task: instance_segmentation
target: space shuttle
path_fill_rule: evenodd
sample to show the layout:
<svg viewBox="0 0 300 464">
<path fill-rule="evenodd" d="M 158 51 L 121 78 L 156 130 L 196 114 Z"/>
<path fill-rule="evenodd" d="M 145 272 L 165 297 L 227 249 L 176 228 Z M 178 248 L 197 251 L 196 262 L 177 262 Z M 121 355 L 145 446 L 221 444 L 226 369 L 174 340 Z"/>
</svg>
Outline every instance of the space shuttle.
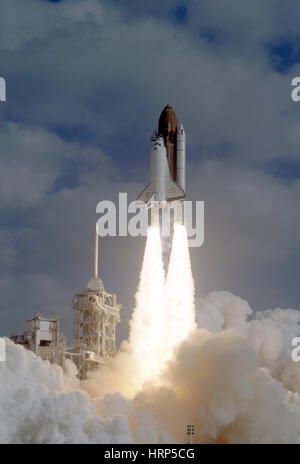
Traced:
<svg viewBox="0 0 300 464">
<path fill-rule="evenodd" d="M 159 119 L 158 130 L 155 130 L 151 138 L 150 161 L 150 182 L 140 194 L 136 202 L 145 204 L 147 208 L 151 207 L 155 202 L 164 202 L 183 201 L 185 197 L 186 155 L 186 138 L 184 129 L 182 124 L 178 125 L 177 117 L 173 108 L 168 104 L 163 110 Z"/>
</svg>

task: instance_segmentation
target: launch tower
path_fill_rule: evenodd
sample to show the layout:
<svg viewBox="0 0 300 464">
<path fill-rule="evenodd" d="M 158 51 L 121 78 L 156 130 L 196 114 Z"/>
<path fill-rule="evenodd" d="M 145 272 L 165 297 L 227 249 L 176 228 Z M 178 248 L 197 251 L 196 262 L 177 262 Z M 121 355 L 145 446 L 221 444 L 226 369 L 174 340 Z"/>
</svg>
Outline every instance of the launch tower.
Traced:
<svg viewBox="0 0 300 464">
<path fill-rule="evenodd" d="M 89 281 L 87 287 L 84 292 L 76 294 L 73 299 L 72 304 L 74 312 L 74 345 L 73 349 L 76 354 L 73 358 L 77 365 L 80 377 L 84 378 L 87 369 L 91 369 L 106 362 L 116 351 L 116 325 L 120 320 L 120 311 L 121 305 L 116 303 L 116 295 L 108 293 L 105 289 L 101 280 L 98 274 L 98 242 L 97 225 L 96 227 L 95 242 L 94 277 Z"/>
</svg>

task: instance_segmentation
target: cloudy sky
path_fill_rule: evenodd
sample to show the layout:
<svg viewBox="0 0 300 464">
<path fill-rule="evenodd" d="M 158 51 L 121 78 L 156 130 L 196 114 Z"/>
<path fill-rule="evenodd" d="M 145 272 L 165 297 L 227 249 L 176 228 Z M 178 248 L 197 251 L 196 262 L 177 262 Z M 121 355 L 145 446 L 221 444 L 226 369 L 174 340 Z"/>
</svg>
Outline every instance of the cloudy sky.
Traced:
<svg viewBox="0 0 300 464">
<path fill-rule="evenodd" d="M 128 192 L 129 199 L 134 199 L 146 183 L 149 175 L 149 139 L 162 108 L 169 102 L 186 128 L 188 165 L 187 193 L 190 199 L 205 200 L 205 244 L 199 249 L 190 249 L 198 299 L 213 290 L 228 290 L 247 299 L 253 308 L 258 310 L 273 307 L 300 307 L 299 277 L 300 271 L 300 103 L 291 101 L 291 78 L 300 75 L 300 18 L 298 0 L 255 0 L 251 2 L 236 0 L 152 0 L 148 2 L 112 0 L 2 0 L 0 8 L 0 74 L 7 82 L 7 102 L 0 105 L 0 335 L 21 331 L 25 320 L 38 310 L 45 314 L 60 313 L 63 331 L 70 337 L 72 333 L 71 295 L 84 289 L 92 273 L 93 235 L 96 205 L 100 200 L 117 199 L 119 192 Z M 100 241 L 100 273 L 107 290 L 116 293 L 122 306 L 122 323 L 117 331 L 119 339 L 126 336 L 143 254 L 144 238 L 105 238 Z"/>
</svg>

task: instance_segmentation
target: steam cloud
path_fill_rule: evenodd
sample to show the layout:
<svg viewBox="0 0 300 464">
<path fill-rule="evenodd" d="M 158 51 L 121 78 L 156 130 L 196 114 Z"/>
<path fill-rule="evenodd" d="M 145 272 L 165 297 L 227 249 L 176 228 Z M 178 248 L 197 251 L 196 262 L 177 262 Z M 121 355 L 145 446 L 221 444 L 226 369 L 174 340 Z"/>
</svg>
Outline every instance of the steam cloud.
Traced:
<svg viewBox="0 0 300 464">
<path fill-rule="evenodd" d="M 300 443 L 300 371 L 298 363 L 293 362 L 290 355 L 292 338 L 300 334 L 300 313 L 292 309 L 274 309 L 254 313 L 246 301 L 227 292 L 214 292 L 199 301 L 195 314 L 193 282 L 184 227 L 175 228 L 168 272 L 165 280 L 159 234 L 155 228 L 149 231 L 129 340 L 122 343 L 120 352 L 107 366 L 89 376 L 88 380 L 79 384 L 73 364 L 69 362 L 65 371 L 38 358 L 31 352 L 7 340 L 7 359 L 5 369 L 0 370 L 0 443 L 185 443 L 185 424 L 194 423 L 196 431 L 195 442 L 202 443 Z"/>
</svg>

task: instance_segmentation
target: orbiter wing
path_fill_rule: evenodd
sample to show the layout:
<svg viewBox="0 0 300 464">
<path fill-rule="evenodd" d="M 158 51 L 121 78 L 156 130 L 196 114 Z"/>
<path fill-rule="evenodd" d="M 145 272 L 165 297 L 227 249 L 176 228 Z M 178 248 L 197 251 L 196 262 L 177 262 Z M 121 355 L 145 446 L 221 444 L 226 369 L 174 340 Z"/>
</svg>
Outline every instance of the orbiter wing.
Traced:
<svg viewBox="0 0 300 464">
<path fill-rule="evenodd" d="M 184 200 L 185 198 L 185 193 L 177 183 L 172 180 L 170 176 L 168 176 L 166 183 L 166 199 L 167 201 Z"/>
<path fill-rule="evenodd" d="M 149 183 L 142 192 L 138 196 L 136 201 L 138 202 L 142 202 L 146 204 L 151 200 L 153 195 L 154 195 L 151 184 L 151 182 L 149 182 Z"/>
<path fill-rule="evenodd" d="M 165 182 L 165 200 L 171 202 L 177 200 L 185 200 L 185 194 L 183 190 L 171 179 L 170 175 L 167 175 Z M 136 202 L 142 202 L 147 205 L 152 202 L 156 200 L 155 195 L 156 192 L 153 189 L 151 181 L 140 194 L 137 198 Z"/>
</svg>

